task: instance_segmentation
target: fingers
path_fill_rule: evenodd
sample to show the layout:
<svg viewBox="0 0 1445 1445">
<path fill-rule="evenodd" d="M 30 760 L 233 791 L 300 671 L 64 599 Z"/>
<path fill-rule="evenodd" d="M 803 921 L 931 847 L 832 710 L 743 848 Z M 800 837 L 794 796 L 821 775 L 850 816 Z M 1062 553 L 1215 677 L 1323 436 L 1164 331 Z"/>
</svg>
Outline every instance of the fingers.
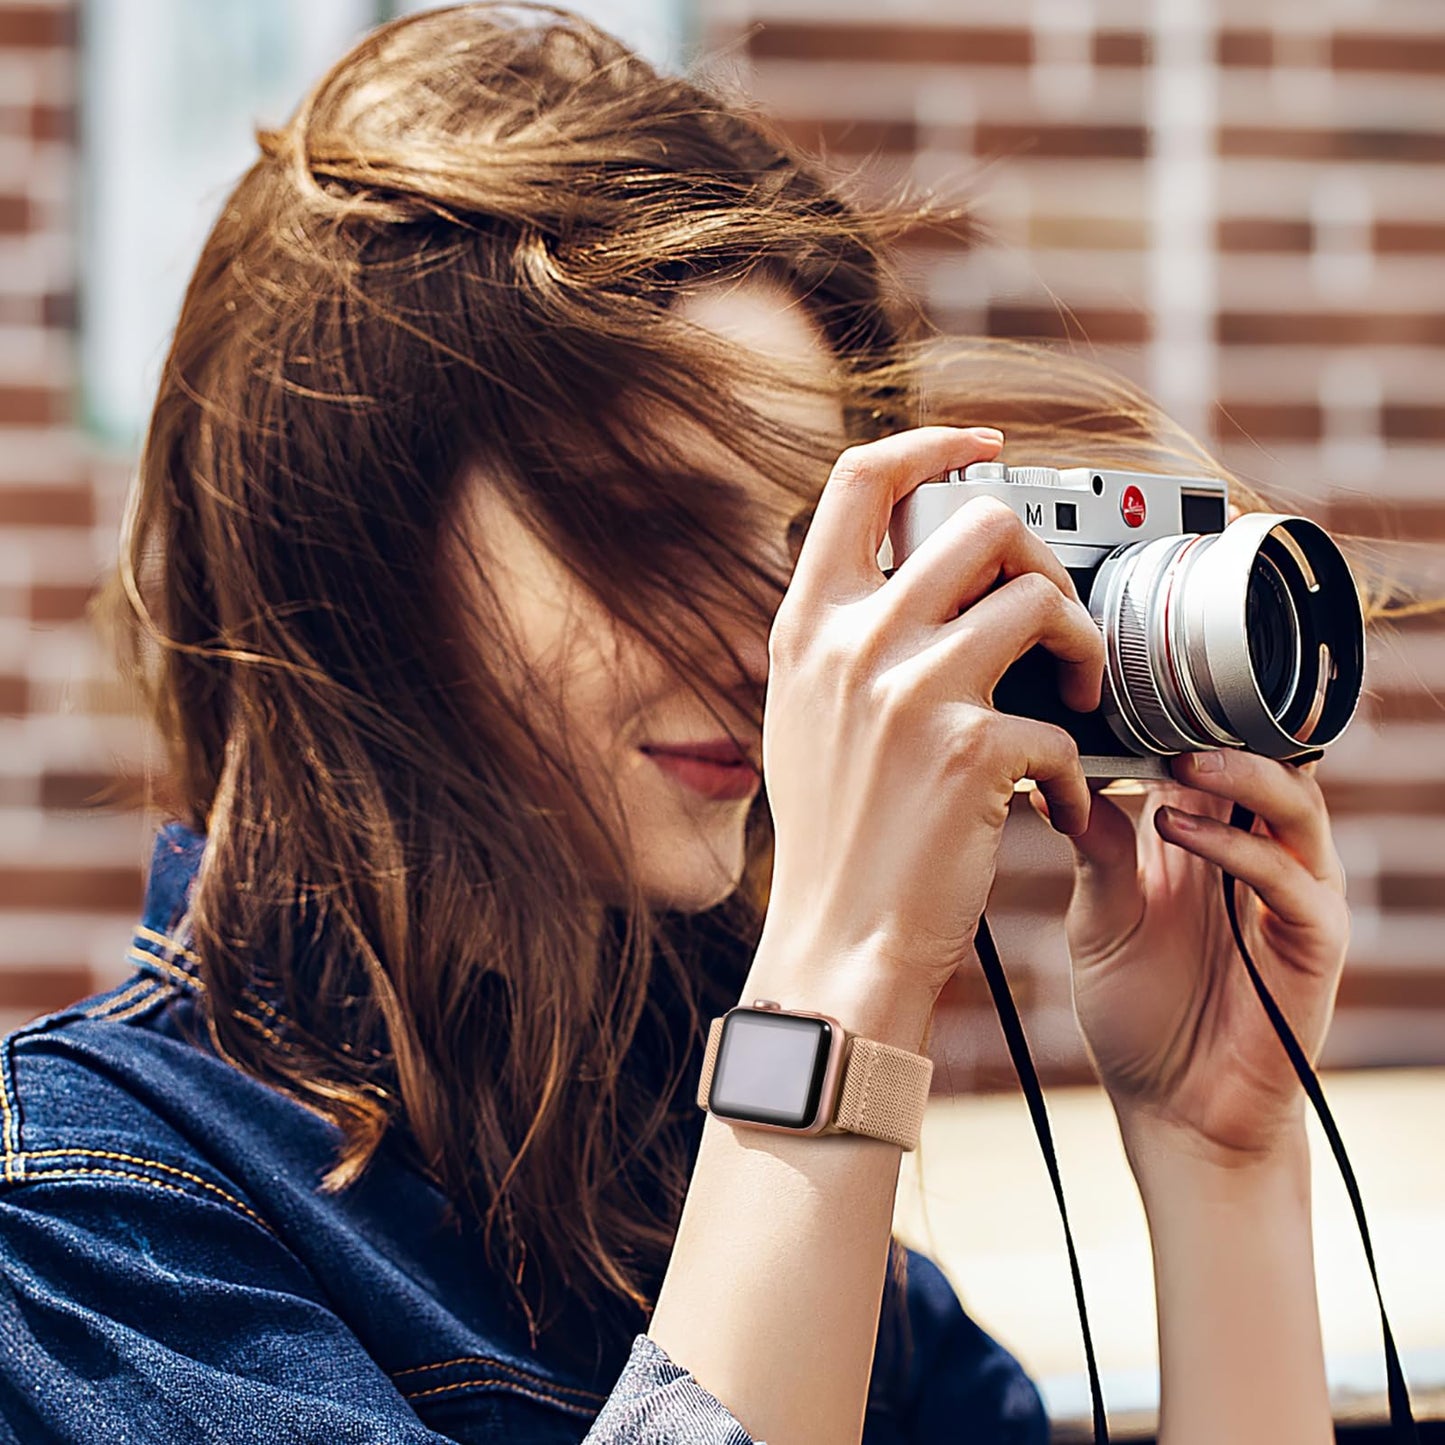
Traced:
<svg viewBox="0 0 1445 1445">
<path fill-rule="evenodd" d="M 1040 572 L 1028 571 L 1014 578 L 980 599 L 940 631 L 940 641 L 932 646 L 958 658 L 958 666 L 949 668 L 949 679 L 961 681 L 979 701 L 991 702 L 993 691 L 1007 669 L 1030 648 L 1039 643 L 1060 659 L 1059 688 L 1063 701 L 1076 710 L 1087 711 L 1099 705 L 1105 651 L 1100 630 L 1079 602 Z"/>
<path fill-rule="evenodd" d="M 1060 593 L 1078 603 L 1077 592 L 1066 568 L 1047 544 L 1026 527 L 1016 512 L 1002 501 L 991 496 L 977 496 L 965 502 L 919 543 L 897 568 L 889 582 L 889 604 L 922 620 L 946 622 L 956 617 L 962 609 L 986 592 L 1001 574 L 1007 579 L 1038 572 L 1050 580 Z"/>
<path fill-rule="evenodd" d="M 1071 836 L 1082 833 L 1088 824 L 1090 805 L 1089 790 L 1074 740 L 1063 729 L 1050 724 L 1004 714 L 991 714 L 987 745 L 995 749 L 999 764 L 1013 782 L 1032 778 L 1047 800 L 1049 820 L 1057 830 Z"/>
<path fill-rule="evenodd" d="M 790 594 L 809 607 L 868 595 L 884 582 L 876 561 L 896 503 L 923 481 L 996 454 L 1003 440 L 997 429 L 930 426 L 915 429 L 849 448 L 837 460 L 821 494 L 791 578 Z"/>
<path fill-rule="evenodd" d="M 1117 876 L 1131 898 L 1138 894 L 1138 863 L 1137 836 L 1133 820 L 1117 802 L 1100 792 L 1091 790 L 1089 821 L 1085 830 L 1072 838 L 1081 864 L 1102 874 Z M 1029 794 L 1030 803 L 1045 819 L 1049 819 L 1048 803 L 1041 793 L 1035 791 Z"/>
<path fill-rule="evenodd" d="M 1333 920 L 1322 904 L 1331 895 L 1322 892 L 1321 881 L 1274 839 L 1235 828 L 1226 823 L 1163 806 L 1154 815 L 1155 827 L 1163 838 L 1217 865 L 1252 888 L 1271 911 L 1293 926 L 1316 929 Z"/>
<path fill-rule="evenodd" d="M 1343 869 L 1333 841 L 1326 803 L 1313 774 L 1266 757 L 1236 749 L 1184 754 L 1170 760 L 1173 775 L 1190 787 L 1243 805 L 1265 822 L 1274 838 L 1295 858 L 1310 877 L 1344 891 Z"/>
</svg>

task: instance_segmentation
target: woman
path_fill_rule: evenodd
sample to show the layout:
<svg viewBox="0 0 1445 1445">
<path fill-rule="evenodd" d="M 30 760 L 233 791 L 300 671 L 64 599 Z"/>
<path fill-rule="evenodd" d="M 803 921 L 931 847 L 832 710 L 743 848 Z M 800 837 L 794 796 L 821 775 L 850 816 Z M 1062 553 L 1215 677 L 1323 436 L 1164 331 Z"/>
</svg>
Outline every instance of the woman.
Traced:
<svg viewBox="0 0 1445 1445">
<path fill-rule="evenodd" d="M 1024 458 L 1213 465 L 1133 396 L 1023 351 L 963 363 L 961 402 L 888 266 L 885 239 L 917 217 L 850 206 L 745 107 L 665 77 L 564 12 L 481 5 L 419 16 L 375 31 L 321 80 L 232 193 L 197 265 L 162 379 L 106 612 L 143 679 L 167 748 L 159 832 L 131 982 L 11 1036 L 4 1049 L 3 1412 L 15 1439 L 883 1442 L 1046 1439 L 1038 1395 L 1010 1356 L 969 1321 L 934 1265 L 889 1244 L 898 1144 L 765 1132 L 706 1118 L 693 1101 L 708 1022 L 741 1000 L 777 999 L 909 1052 L 921 1050 L 937 992 L 968 953 L 1016 781 L 1030 777 L 1079 862 L 1068 922 L 1079 1016 L 1141 1187 L 1156 1248 L 1165 1440 L 1328 1440 L 1330 1427 L 1314 1295 L 1302 1097 L 1230 948 L 1215 864 L 1250 884 L 1249 940 L 1307 1049 L 1322 1041 L 1349 928 L 1321 793 L 1308 775 L 1243 753 L 1187 759 L 1149 827 L 1089 792 L 1064 732 L 991 709 L 992 683 L 1034 642 L 1059 656 L 1062 696 L 1081 709 L 1098 701 L 1102 646 L 1063 569 L 1001 506 L 972 503 L 885 581 L 876 561 L 892 505 L 917 483 L 1000 451 L 1002 420 Z M 1266 830 L 1236 835 L 1219 822 L 1233 799 L 1258 811 Z"/>
</svg>

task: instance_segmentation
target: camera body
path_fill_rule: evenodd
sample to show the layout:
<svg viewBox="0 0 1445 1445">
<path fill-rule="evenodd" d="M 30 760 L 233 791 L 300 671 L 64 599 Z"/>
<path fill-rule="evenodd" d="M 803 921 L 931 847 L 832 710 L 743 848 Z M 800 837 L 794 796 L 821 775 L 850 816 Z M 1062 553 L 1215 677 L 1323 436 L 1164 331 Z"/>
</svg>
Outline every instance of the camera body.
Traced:
<svg viewBox="0 0 1445 1445">
<path fill-rule="evenodd" d="M 1058 696 L 1055 659 L 1041 647 L 1032 648 L 1007 671 L 992 695 L 996 709 L 1057 724 L 1075 738 L 1087 776 L 1107 779 L 1168 777 L 1167 758 L 1184 751 L 1235 746 L 1285 760 L 1315 752 L 1337 737 L 1353 714 L 1363 682 L 1364 628 L 1358 593 L 1344 557 L 1327 533 L 1306 518 L 1254 512 L 1228 522 L 1228 484 L 1216 477 L 1182 477 L 1085 467 L 1015 466 L 982 461 L 918 486 L 895 507 L 888 533 L 894 570 L 957 511 L 976 497 L 990 496 L 1006 504 L 1057 555 L 1104 636 L 1106 661 L 1102 703 L 1093 713 L 1074 713 Z"/>
</svg>

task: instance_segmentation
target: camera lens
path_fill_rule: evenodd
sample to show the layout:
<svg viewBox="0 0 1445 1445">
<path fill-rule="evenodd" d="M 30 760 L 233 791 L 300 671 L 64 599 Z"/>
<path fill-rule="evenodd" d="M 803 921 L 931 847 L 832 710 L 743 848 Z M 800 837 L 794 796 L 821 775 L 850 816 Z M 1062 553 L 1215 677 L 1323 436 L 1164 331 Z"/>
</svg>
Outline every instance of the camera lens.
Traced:
<svg viewBox="0 0 1445 1445">
<path fill-rule="evenodd" d="M 1363 683 L 1364 627 L 1358 594 L 1343 555 L 1327 533 L 1306 518 L 1257 513 L 1239 518 L 1217 534 L 1172 536 L 1123 545 L 1102 562 L 1090 592 L 1089 607 L 1102 631 L 1106 650 L 1105 712 L 1116 735 L 1134 753 L 1170 753 L 1240 745 L 1267 756 L 1286 759 L 1334 740 L 1352 717 Z"/>
<path fill-rule="evenodd" d="M 1300 670 L 1300 639 L 1298 618 L 1285 581 L 1277 565 L 1262 552 L 1256 558 L 1249 576 L 1245 607 L 1245 630 L 1252 667 L 1266 706 L 1277 720 L 1284 714 L 1297 686 Z"/>
</svg>

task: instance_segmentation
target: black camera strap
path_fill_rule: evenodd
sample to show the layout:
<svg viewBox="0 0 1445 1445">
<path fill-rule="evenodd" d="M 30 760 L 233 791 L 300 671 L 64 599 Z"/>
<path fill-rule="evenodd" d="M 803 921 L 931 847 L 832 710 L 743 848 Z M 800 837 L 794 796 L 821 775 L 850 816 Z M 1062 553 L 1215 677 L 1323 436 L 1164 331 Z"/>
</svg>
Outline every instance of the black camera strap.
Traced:
<svg viewBox="0 0 1445 1445">
<path fill-rule="evenodd" d="M 1248 952 L 1237 916 L 1235 877 L 1222 871 L 1224 903 L 1237 948 L 1263 1006 L 1324 1129 L 1349 1194 L 1380 1309 L 1386 1364 L 1391 1435 L 1397 1445 L 1418 1445 L 1419 1438 L 1400 1361 L 1386 1313 L 1361 1196 L 1340 1135 L 1314 1071 Z M 1041 1087 L 1024 1031 L 985 917 L 981 915 L 974 942 L 1041 1147 L 1061 1217 L 1080 1320 L 1090 1381 L 1095 1445 L 1108 1445 L 1108 1429 L 1078 1259 L 1066 1208 L 1064 1192 Z M 1229 824 L 1246 832 L 1253 828 L 1254 814 L 1235 803 Z"/>
<path fill-rule="evenodd" d="M 1049 1174 L 1063 1227 L 1089 1373 L 1095 1445 L 1108 1445 L 1108 1429 L 1077 1254 L 1068 1217 L 1063 1188 L 1042 1090 L 1020 1019 L 984 914 L 980 916 L 974 943 L 1028 1107 Z"/>
<path fill-rule="evenodd" d="M 1381 1292 L 1374 1253 L 1360 1191 L 1337 1126 L 1327 1104 L 1319 1080 L 1257 968 L 1245 944 L 1237 912 L 1236 879 L 1228 873 L 1223 874 L 1224 901 L 1234 939 L 1252 983 L 1310 1101 L 1326 1135 L 1347 1190 L 1359 1231 L 1380 1311 L 1386 1366 L 1391 1431 L 1397 1442 L 1418 1442 L 1418 1434 L 1411 1408 L 1408 1391 Z M 1237 803 L 1232 806 L 1230 826 L 1251 832 L 1256 815 Z"/>
</svg>

